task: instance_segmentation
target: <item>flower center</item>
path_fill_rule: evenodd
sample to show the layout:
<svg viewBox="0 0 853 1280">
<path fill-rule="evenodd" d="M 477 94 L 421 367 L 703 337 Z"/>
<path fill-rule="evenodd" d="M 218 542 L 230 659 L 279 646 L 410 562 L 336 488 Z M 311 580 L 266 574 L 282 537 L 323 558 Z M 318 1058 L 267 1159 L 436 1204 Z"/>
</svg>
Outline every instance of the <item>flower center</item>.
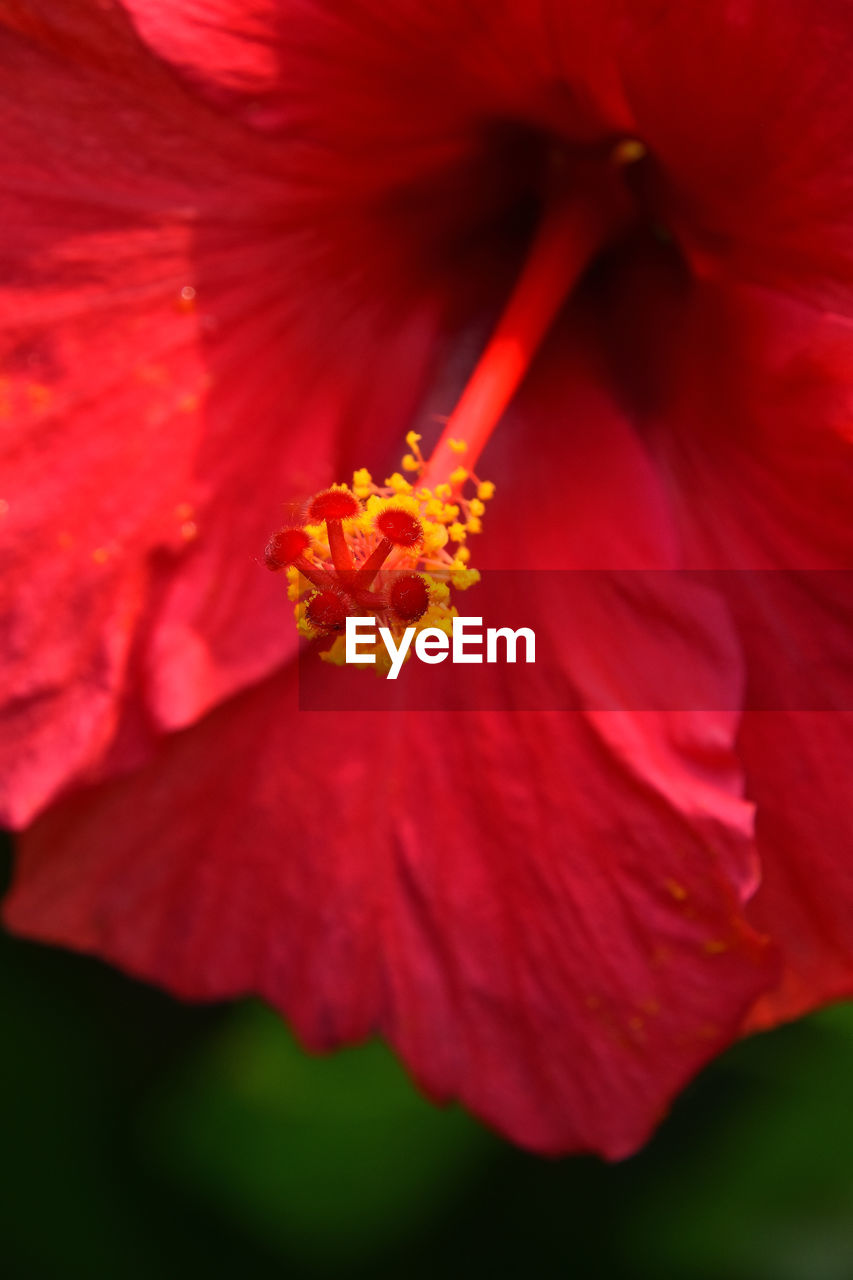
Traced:
<svg viewBox="0 0 853 1280">
<path fill-rule="evenodd" d="M 348 616 L 373 615 L 398 634 L 408 626 L 451 631 L 456 610 L 450 602 L 450 586 L 464 590 L 480 579 L 469 566 L 468 535 L 479 533 L 486 502 L 494 495 L 494 485 L 475 475 L 477 461 L 559 311 L 593 256 L 624 226 L 631 215 L 631 201 L 618 170 L 645 154 L 641 144 L 629 138 L 616 146 L 604 173 L 581 196 L 555 188 L 501 318 L 428 460 L 422 457 L 419 434 L 410 431 L 401 470 L 412 474 L 411 482 L 399 471 L 379 487 L 365 468 L 354 472 L 351 486 L 338 484 L 318 494 L 306 505 L 303 525 L 280 530 L 270 538 L 265 559 L 270 570 L 287 570 L 289 597 L 294 601 L 298 629 L 307 636 L 328 638 L 322 657 L 339 664 L 344 661 L 343 631 Z M 377 648 L 375 670 L 383 673 L 383 653 Z"/>
</svg>

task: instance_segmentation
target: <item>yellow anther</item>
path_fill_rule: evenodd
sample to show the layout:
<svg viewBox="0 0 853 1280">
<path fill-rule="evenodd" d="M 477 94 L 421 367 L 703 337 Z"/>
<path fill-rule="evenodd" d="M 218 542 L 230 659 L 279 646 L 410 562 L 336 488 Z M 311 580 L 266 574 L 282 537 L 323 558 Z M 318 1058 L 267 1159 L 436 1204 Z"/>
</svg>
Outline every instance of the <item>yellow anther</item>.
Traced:
<svg viewBox="0 0 853 1280">
<path fill-rule="evenodd" d="M 430 522 L 424 523 L 424 550 L 428 553 L 433 553 L 444 547 L 448 541 L 448 534 L 447 530 L 443 525 Z"/>
<path fill-rule="evenodd" d="M 386 486 L 391 488 L 395 494 L 410 494 L 414 491 L 412 486 L 398 471 L 386 479 Z"/>
<path fill-rule="evenodd" d="M 372 476 L 368 469 L 362 468 L 353 472 L 353 491 L 358 498 L 366 498 L 370 492 L 373 482 Z"/>
<path fill-rule="evenodd" d="M 334 665 L 344 666 L 346 662 L 346 646 L 344 637 L 337 637 L 329 648 L 321 652 L 321 659 Z M 358 664 L 365 667 L 368 664 Z"/>
<path fill-rule="evenodd" d="M 637 138 L 625 138 L 615 145 L 611 153 L 612 161 L 618 165 L 625 165 L 637 162 L 647 156 L 647 147 Z"/>
<path fill-rule="evenodd" d="M 426 577 L 432 604 L 440 605 L 444 604 L 449 600 L 450 594 L 449 588 L 446 583 L 429 576 Z"/>
<path fill-rule="evenodd" d="M 380 624 L 388 625 L 401 637 L 406 624 L 405 609 L 396 605 L 386 585 L 365 586 L 358 597 L 352 590 L 350 572 L 368 563 L 371 584 L 385 559 L 391 572 L 416 574 L 427 581 L 428 603 L 425 613 L 413 622 L 417 632 L 430 625 L 452 634 L 452 619 L 459 614 L 451 602 L 451 584 L 463 590 L 479 581 L 479 574 L 468 566 L 472 553 L 463 544 L 468 534 L 480 530 L 484 499 L 495 491 L 491 482 L 480 482 L 461 465 L 432 487 L 419 482 L 417 477 L 426 464 L 418 444 L 420 435 L 409 431 L 406 443 L 412 451 L 404 456 L 400 468 L 379 485 L 366 467 L 352 472 L 352 487 L 337 483 L 329 488 L 349 492 L 358 500 L 354 513 L 342 520 L 344 545 L 340 545 L 340 525 L 334 530 L 327 520 L 302 526 L 309 539 L 303 573 L 291 564 L 286 572 L 287 594 L 293 605 L 299 634 L 311 638 L 326 637 L 319 656 L 328 663 L 345 664 L 345 640 L 308 621 L 307 604 L 319 581 L 334 585 L 356 613 L 373 613 Z M 421 536 L 411 546 L 395 545 L 389 552 L 376 522 L 382 511 L 405 511 L 417 520 Z M 359 664 L 383 676 L 392 663 L 384 643 L 374 648 L 375 662 Z M 467 451 L 466 441 L 454 440 L 451 449 L 458 455 Z M 478 497 L 466 497 L 466 487 L 477 488 Z M 99 561 L 107 550 L 99 548 L 94 555 Z M 193 514 L 187 508 L 186 522 Z"/>
<path fill-rule="evenodd" d="M 487 501 L 493 497 L 495 492 L 495 486 L 493 482 L 489 481 L 483 481 L 478 484 L 477 492 L 477 496 L 479 500 Z"/>
<path fill-rule="evenodd" d="M 449 448 L 455 453 L 462 454 L 466 452 L 468 447 L 466 442 L 464 440 L 456 439 L 449 439 L 448 442 Z"/>
<path fill-rule="evenodd" d="M 420 518 L 421 514 L 421 505 L 412 493 L 412 486 L 406 483 L 406 490 L 397 492 L 383 505 L 404 510 L 415 516 Z"/>
</svg>

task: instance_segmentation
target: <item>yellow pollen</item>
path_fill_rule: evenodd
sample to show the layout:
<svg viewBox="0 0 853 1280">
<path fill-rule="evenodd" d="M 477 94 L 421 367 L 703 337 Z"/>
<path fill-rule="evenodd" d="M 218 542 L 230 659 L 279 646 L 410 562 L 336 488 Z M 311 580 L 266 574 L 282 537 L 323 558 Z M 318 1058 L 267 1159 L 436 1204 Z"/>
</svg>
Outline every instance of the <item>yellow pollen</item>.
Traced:
<svg viewBox="0 0 853 1280">
<path fill-rule="evenodd" d="M 442 604 L 447 603 L 450 597 L 450 592 L 447 583 L 431 576 L 427 576 L 426 579 L 428 585 L 431 598 L 435 604 Z"/>
<path fill-rule="evenodd" d="M 477 498 L 483 501 L 487 501 L 493 497 L 495 492 L 495 484 L 489 481 L 479 482 L 477 489 Z"/>
<path fill-rule="evenodd" d="M 363 499 L 367 497 L 372 490 L 373 482 L 371 473 L 365 468 L 361 468 L 353 473 L 353 483 L 352 490 L 356 497 Z"/>
<path fill-rule="evenodd" d="M 297 563 L 286 566 L 287 597 L 293 604 L 298 633 L 306 638 L 326 640 L 319 654 L 324 661 L 337 665 L 345 663 L 345 642 L 338 621 L 325 626 L 308 613 L 310 600 L 319 591 L 332 591 L 342 603 L 343 616 L 374 616 L 399 639 L 407 628 L 437 627 L 451 635 L 453 619 L 458 612 L 452 603 L 451 586 L 463 591 L 480 580 L 478 572 L 469 568 L 470 549 L 448 545 L 451 538 L 458 544 L 480 527 L 483 502 L 466 492 L 469 483 L 475 489 L 484 482 L 464 471 L 464 480 L 456 486 L 454 503 L 446 502 L 455 489 L 445 480 L 415 489 L 399 471 L 389 476 L 383 486 L 376 485 L 367 467 L 354 471 L 351 490 L 344 485 L 329 486 L 352 493 L 358 501 L 358 511 L 330 528 L 327 522 L 301 525 L 308 542 Z M 375 521 L 387 510 L 405 511 L 419 522 L 422 533 L 415 546 L 390 545 Z M 361 664 L 384 676 L 391 662 L 382 639 L 376 639 L 376 663 Z M 182 534 L 188 539 L 197 532 L 190 503 L 178 505 L 176 515 L 183 517 Z M 419 470 L 422 464 L 417 433 L 410 433 L 406 443 L 416 451 Z M 395 599 L 395 582 L 403 580 L 402 594 Z M 423 582 L 420 596 L 414 578 Z"/>
<path fill-rule="evenodd" d="M 469 474 L 467 470 L 460 466 L 451 473 L 449 479 L 451 485 L 455 487 L 464 484 L 467 479 Z"/>
<path fill-rule="evenodd" d="M 454 453 L 463 454 L 467 451 L 468 446 L 466 441 L 452 438 L 448 440 L 448 446 Z"/>
<path fill-rule="evenodd" d="M 413 491 L 413 487 L 399 472 L 395 472 L 392 476 L 386 479 L 386 486 L 390 487 L 396 494 L 411 494 Z"/>
<path fill-rule="evenodd" d="M 637 138 L 625 138 L 615 145 L 611 153 L 613 163 L 620 166 L 634 163 L 644 158 L 647 154 L 647 147 Z"/>
</svg>

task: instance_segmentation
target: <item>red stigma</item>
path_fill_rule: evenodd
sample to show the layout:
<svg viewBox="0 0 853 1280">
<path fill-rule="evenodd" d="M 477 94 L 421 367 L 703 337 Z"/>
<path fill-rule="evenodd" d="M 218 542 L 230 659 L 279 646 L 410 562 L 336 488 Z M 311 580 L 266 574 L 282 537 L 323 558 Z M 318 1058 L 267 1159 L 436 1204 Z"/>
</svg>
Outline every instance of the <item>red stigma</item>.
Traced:
<svg viewBox="0 0 853 1280">
<path fill-rule="evenodd" d="M 326 589 L 318 592 L 309 599 L 306 606 L 306 616 L 311 625 L 320 630 L 328 632 L 343 631 L 345 627 L 348 614 L 347 604 L 342 595 L 333 589 Z"/>
<path fill-rule="evenodd" d="M 390 604 L 396 615 L 402 620 L 410 622 L 416 621 L 424 615 L 429 605 L 429 594 L 426 582 L 420 575 L 413 574 L 399 578 L 392 583 L 390 591 Z"/>
<path fill-rule="evenodd" d="M 423 540 L 423 530 L 420 521 L 414 516 L 408 512 L 399 508 L 389 507 L 379 513 L 375 521 L 375 526 L 385 539 L 397 546 L 406 547 L 414 547 Z"/>
<path fill-rule="evenodd" d="M 303 554 L 310 544 L 310 539 L 307 533 L 301 528 L 286 528 L 278 531 L 272 535 L 265 549 L 265 563 L 270 570 L 274 571 L 287 567 Z"/>
<path fill-rule="evenodd" d="M 345 489 L 336 489 L 332 488 L 316 495 L 312 500 L 309 506 L 308 513 L 309 521 L 313 523 L 320 523 L 327 520 L 342 520 L 358 515 L 361 509 L 359 502 L 351 492 Z"/>
</svg>

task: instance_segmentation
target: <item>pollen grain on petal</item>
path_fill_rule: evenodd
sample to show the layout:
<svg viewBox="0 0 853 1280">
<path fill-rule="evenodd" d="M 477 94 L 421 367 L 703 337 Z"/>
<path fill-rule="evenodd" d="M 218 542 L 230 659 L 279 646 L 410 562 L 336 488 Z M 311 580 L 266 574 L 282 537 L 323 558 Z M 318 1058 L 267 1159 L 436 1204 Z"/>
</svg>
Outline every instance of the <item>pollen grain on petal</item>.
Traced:
<svg viewBox="0 0 853 1280">
<path fill-rule="evenodd" d="M 648 153 L 646 145 L 638 138 L 628 137 L 620 140 L 613 148 L 611 152 L 611 159 L 615 165 L 622 166 L 635 163 L 645 158 Z"/>
</svg>

